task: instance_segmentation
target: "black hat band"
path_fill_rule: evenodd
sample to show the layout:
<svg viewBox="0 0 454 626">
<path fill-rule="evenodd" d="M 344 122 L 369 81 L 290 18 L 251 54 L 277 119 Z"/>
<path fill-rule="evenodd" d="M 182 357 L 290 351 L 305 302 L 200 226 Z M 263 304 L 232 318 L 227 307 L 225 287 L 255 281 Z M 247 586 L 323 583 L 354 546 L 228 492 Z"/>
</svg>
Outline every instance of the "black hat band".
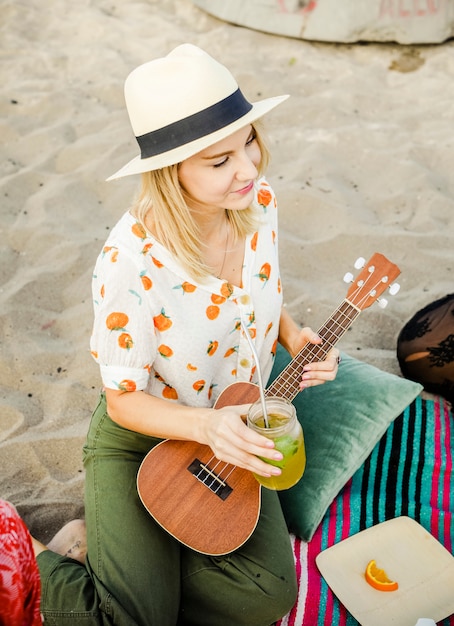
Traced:
<svg viewBox="0 0 454 626">
<path fill-rule="evenodd" d="M 252 109 L 252 105 L 246 99 L 239 88 L 233 94 L 205 109 L 154 131 L 136 137 L 141 153 L 141 159 L 152 157 L 169 151 L 213 133 L 229 125 L 244 116 Z"/>
</svg>

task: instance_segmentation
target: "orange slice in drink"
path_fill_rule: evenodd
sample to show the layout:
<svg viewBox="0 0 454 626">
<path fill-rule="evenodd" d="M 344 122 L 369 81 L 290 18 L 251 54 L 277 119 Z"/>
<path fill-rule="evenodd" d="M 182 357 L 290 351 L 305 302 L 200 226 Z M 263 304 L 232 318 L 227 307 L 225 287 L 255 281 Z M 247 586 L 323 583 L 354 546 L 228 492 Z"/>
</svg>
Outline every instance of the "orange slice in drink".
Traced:
<svg viewBox="0 0 454 626">
<path fill-rule="evenodd" d="M 395 581 L 391 581 L 384 570 L 377 567 L 375 560 L 371 560 L 367 565 L 365 573 L 365 578 L 368 584 L 374 588 L 380 591 L 394 591 L 398 589 L 398 583 Z"/>
</svg>

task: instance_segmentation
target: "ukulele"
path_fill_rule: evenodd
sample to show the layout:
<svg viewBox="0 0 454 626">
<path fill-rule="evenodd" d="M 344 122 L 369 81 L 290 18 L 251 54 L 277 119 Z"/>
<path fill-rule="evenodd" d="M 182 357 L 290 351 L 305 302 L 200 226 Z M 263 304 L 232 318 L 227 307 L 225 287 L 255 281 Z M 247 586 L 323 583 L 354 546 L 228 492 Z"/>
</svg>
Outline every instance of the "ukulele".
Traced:
<svg viewBox="0 0 454 626">
<path fill-rule="evenodd" d="M 137 487 L 142 503 L 157 523 L 180 542 L 198 552 L 213 556 L 226 554 L 238 548 L 249 538 L 256 527 L 260 511 L 261 488 L 251 472 L 218 460 L 208 446 L 191 441 L 165 440 L 151 449 L 142 462 L 137 475 Z M 323 341 L 319 346 L 308 342 L 265 391 L 265 396 L 279 396 L 291 401 L 298 393 L 303 369 L 309 362 L 322 360 L 363 310 L 372 305 L 388 287 L 391 294 L 397 293 L 399 286 L 390 284 L 400 273 L 400 269 L 379 253 L 375 253 L 367 263 L 361 258 L 355 264 L 356 268 L 364 267 L 355 280 L 349 272 L 343 279 L 352 283 L 345 299 L 317 332 Z M 215 404 L 214 409 L 242 404 L 254 403 L 260 398 L 258 385 L 247 382 L 238 382 L 230 385 L 222 391 Z M 378 304 L 386 307 L 386 300 L 381 299 Z"/>
</svg>

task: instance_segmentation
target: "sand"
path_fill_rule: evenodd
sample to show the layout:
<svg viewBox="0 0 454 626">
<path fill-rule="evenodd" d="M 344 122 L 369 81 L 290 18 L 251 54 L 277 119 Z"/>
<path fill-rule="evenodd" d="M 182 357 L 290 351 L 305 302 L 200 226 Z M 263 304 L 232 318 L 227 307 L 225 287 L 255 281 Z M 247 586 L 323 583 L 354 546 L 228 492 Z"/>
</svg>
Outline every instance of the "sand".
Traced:
<svg viewBox="0 0 454 626">
<path fill-rule="evenodd" d="M 45 542 L 62 523 L 83 513 L 83 478 L 81 448 L 100 385 L 100 376 L 89 352 L 92 311 L 90 283 L 93 264 L 110 228 L 126 209 L 138 183 L 134 177 L 107 184 L 104 180 L 138 152 L 123 104 L 123 81 L 132 68 L 185 42 L 196 43 L 230 67 L 250 100 L 288 92 L 292 98 L 268 117 L 268 129 L 274 158 L 268 174 L 280 202 L 281 265 L 287 306 L 299 322 L 317 329 L 345 297 L 347 287 L 341 279 L 359 257 L 381 252 L 401 268 L 401 290 L 383 311 L 375 305 L 363 313 L 339 345 L 350 354 L 388 371 L 399 374 L 395 351 L 397 333 L 417 308 L 453 290 L 454 172 L 454 41 L 439 45 L 405 47 L 394 44 L 324 44 L 284 38 L 229 25 L 200 11 L 188 0 L 142 0 L 61 2 L 17 0 L 4 2 L 0 10 L 2 78 L 1 85 L 1 129 L 0 315 L 1 325 L 0 380 L 0 496 L 14 502 L 34 533 Z"/>
</svg>

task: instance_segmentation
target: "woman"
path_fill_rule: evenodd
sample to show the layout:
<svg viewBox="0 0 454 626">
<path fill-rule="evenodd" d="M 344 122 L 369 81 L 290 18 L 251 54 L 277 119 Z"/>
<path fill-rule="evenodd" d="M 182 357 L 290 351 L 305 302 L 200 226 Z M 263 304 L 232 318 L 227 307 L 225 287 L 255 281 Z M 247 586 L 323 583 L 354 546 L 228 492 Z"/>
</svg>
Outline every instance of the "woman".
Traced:
<svg viewBox="0 0 454 626">
<path fill-rule="evenodd" d="M 142 173 L 140 197 L 114 228 L 96 264 L 93 281 L 95 317 L 91 348 L 100 369 L 105 390 L 95 411 L 84 450 L 86 474 L 86 515 L 88 552 L 82 580 L 77 575 L 78 562 L 59 572 L 59 556 L 47 550 L 37 555 L 47 592 L 41 607 L 48 624 L 57 610 L 61 620 L 70 603 L 62 590 L 73 575 L 77 592 L 79 623 L 158 625 L 190 624 L 266 626 L 283 616 L 294 604 L 296 593 L 294 565 L 287 531 L 276 493 L 263 489 L 260 519 L 250 539 L 239 549 L 223 557 L 208 557 L 181 545 L 154 522 L 137 497 L 136 474 L 145 454 L 162 438 L 196 441 L 208 445 L 219 459 L 266 477 L 281 470 L 265 461 L 283 458 L 270 441 L 246 427 L 241 418 L 249 406 L 212 407 L 223 388 L 236 381 L 257 381 L 256 367 L 245 332 L 253 337 L 264 381 L 269 377 L 278 341 L 293 355 L 306 343 L 322 341 L 309 329 L 301 330 L 283 308 L 278 265 L 276 204 L 271 188 L 261 176 L 269 157 L 256 120 L 287 98 L 283 96 L 251 104 L 245 99 L 229 71 L 197 47 L 185 43 L 161 59 L 144 64 L 130 74 L 124 88 L 129 117 L 142 153 L 110 178 Z M 324 362 L 310 364 L 302 376 L 301 388 L 319 384 L 336 377 L 338 350 L 332 349 Z"/>
</svg>

